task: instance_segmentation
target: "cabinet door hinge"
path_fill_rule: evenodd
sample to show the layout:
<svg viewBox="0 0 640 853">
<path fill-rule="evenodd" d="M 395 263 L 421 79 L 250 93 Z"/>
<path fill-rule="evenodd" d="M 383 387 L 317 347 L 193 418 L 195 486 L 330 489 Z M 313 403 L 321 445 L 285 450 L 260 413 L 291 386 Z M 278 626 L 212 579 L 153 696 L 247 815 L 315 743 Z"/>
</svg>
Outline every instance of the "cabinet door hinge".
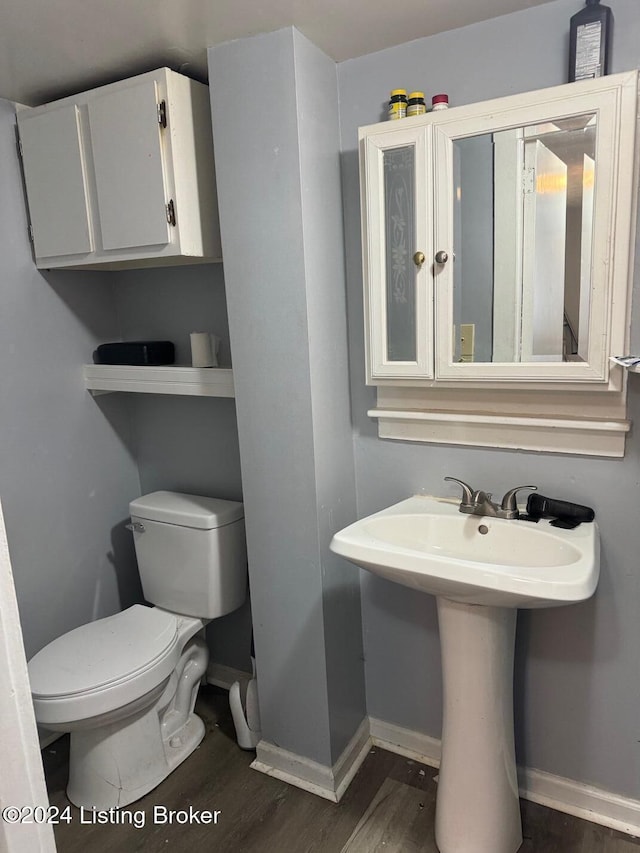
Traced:
<svg viewBox="0 0 640 853">
<path fill-rule="evenodd" d="M 175 207 L 173 199 L 170 199 L 166 206 L 166 215 L 168 224 L 175 226 L 176 224 L 176 216 Z"/>
<path fill-rule="evenodd" d="M 163 128 L 166 128 L 167 124 L 167 116 L 166 101 L 162 99 L 157 105 L 157 116 L 159 125 Z"/>
<path fill-rule="evenodd" d="M 531 194 L 535 192 L 536 178 L 535 168 L 531 167 L 529 168 L 525 168 L 522 173 L 522 188 L 523 194 Z"/>
<path fill-rule="evenodd" d="M 28 224 L 27 228 L 29 239 L 32 245 L 34 245 L 34 237 L 33 226 L 30 224 Z"/>
<path fill-rule="evenodd" d="M 18 125 L 17 120 L 14 126 L 16 146 L 18 155 L 21 161 L 23 160 L 23 147 L 20 135 L 19 125 Z"/>
</svg>

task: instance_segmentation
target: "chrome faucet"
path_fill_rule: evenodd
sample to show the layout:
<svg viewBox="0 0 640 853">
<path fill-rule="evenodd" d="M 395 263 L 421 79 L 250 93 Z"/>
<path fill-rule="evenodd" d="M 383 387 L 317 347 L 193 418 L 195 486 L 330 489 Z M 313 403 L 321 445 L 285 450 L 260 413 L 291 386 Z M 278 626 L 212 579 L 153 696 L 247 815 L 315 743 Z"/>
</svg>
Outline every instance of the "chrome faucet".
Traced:
<svg viewBox="0 0 640 853">
<path fill-rule="evenodd" d="M 522 489 L 537 490 L 537 486 L 529 485 L 517 486 L 507 491 L 499 505 L 492 500 L 492 493 L 488 493 L 482 490 L 474 490 L 466 483 L 456 478 L 447 476 L 444 481 L 452 481 L 457 483 L 462 487 L 463 495 L 459 508 L 459 512 L 481 516 L 496 517 L 506 519 L 518 519 L 520 515 L 517 504 L 516 494 Z"/>
</svg>

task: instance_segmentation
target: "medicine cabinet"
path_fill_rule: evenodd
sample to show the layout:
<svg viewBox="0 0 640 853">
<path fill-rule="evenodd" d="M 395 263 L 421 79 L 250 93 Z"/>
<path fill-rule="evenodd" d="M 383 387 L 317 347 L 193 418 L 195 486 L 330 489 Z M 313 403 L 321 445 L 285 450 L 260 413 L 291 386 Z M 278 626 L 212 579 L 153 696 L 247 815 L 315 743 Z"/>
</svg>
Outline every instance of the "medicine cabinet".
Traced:
<svg viewBox="0 0 640 853">
<path fill-rule="evenodd" d="M 166 68 L 153 71 L 37 107 L 18 109 L 17 121 L 36 263 L 39 268 L 86 268 L 115 269 L 182 264 L 219 260 L 221 255 L 208 87 Z"/>
<path fill-rule="evenodd" d="M 382 437 L 606 455 L 623 455 L 626 430 L 626 375 L 608 359 L 626 350 L 631 287 L 637 178 L 635 152 L 638 115 L 638 75 L 635 71 L 360 128 L 360 144 L 367 383 L 378 386 L 378 406 L 369 413 L 378 419 Z"/>
</svg>

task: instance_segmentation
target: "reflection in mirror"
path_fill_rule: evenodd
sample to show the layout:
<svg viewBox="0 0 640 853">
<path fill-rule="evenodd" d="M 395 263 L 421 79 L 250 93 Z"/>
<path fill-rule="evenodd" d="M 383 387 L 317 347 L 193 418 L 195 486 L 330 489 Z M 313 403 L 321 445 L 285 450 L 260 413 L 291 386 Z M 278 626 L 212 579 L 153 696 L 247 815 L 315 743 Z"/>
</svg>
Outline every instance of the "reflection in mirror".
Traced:
<svg viewBox="0 0 640 853">
<path fill-rule="evenodd" d="M 588 114 L 454 141 L 454 362 L 502 362 L 585 361 L 588 347 L 595 168 L 596 114 Z"/>
</svg>

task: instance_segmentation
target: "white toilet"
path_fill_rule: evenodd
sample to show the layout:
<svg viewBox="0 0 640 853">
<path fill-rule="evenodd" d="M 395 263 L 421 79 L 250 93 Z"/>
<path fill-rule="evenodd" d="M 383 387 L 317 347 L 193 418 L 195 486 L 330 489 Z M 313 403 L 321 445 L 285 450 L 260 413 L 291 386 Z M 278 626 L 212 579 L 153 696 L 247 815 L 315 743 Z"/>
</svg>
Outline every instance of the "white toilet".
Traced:
<svg viewBox="0 0 640 853">
<path fill-rule="evenodd" d="M 68 797 L 74 805 L 103 810 L 128 805 L 154 788 L 199 745 L 206 731 L 202 720 L 193 713 L 198 686 L 207 669 L 208 655 L 203 628 L 209 621 L 237 609 L 246 597 L 247 575 L 243 504 L 238 502 L 160 491 L 132 500 L 130 508 L 138 565 L 145 597 L 154 607 L 135 605 L 122 612 L 76 628 L 50 643 L 29 661 L 29 674 L 36 719 L 44 728 L 71 733 Z"/>
</svg>

